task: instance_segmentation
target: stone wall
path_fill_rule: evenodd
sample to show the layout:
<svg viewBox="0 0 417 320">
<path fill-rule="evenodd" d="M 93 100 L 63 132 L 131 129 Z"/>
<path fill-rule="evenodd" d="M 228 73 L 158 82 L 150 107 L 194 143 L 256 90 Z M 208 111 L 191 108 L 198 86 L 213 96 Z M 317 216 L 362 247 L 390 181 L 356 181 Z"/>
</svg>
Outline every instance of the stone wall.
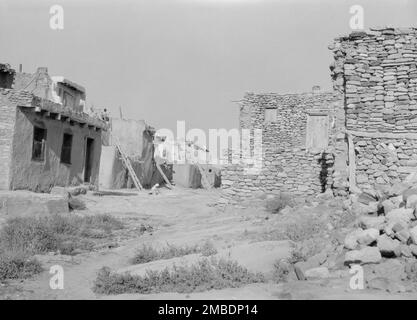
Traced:
<svg viewBox="0 0 417 320">
<path fill-rule="evenodd" d="M 346 114 L 346 128 L 352 137 L 354 150 L 352 154 L 351 162 L 355 162 L 356 169 L 353 173 L 357 186 L 363 189 L 368 189 L 378 184 L 392 184 L 401 180 L 410 172 L 417 170 L 415 150 L 417 143 L 417 29 L 376 28 L 366 32 L 354 32 L 348 36 L 337 38 L 330 48 L 333 52 L 335 61 L 331 68 L 335 89 L 344 94 Z"/>
<path fill-rule="evenodd" d="M 332 92 L 328 93 L 282 94 L 258 94 L 248 93 L 240 103 L 240 129 L 262 129 L 262 171 L 258 174 L 246 174 L 243 163 L 234 163 L 225 167 L 222 171 L 222 185 L 224 197 L 229 201 L 239 201 L 253 195 L 258 191 L 269 193 L 284 191 L 290 192 L 296 195 L 311 195 L 323 192 L 328 188 L 332 188 L 336 184 L 344 190 L 346 183 L 340 180 L 346 180 L 346 161 L 335 162 L 338 154 L 346 154 L 346 143 L 343 135 L 338 137 L 338 132 L 344 132 L 344 119 L 343 102 L 340 95 Z M 328 147 L 324 150 L 306 150 L 306 139 L 307 116 L 316 113 L 329 115 L 329 140 Z M 276 109 L 276 120 L 271 122 L 265 122 L 265 109 Z M 254 143 L 253 138 L 251 142 L 251 149 Z"/>
</svg>

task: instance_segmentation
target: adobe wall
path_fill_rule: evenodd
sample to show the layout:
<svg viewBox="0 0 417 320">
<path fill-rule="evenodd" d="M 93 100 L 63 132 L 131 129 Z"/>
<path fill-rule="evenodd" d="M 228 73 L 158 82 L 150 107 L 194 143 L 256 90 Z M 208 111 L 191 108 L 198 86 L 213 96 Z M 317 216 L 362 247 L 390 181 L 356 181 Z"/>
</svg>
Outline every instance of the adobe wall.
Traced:
<svg viewBox="0 0 417 320">
<path fill-rule="evenodd" d="M 362 189 L 371 189 L 377 185 L 390 185 L 400 181 L 409 173 L 417 170 L 417 29 L 374 28 L 366 32 L 354 32 L 348 36 L 337 38 L 329 48 L 333 51 L 335 62 L 331 68 L 335 89 L 344 94 L 346 113 L 346 126 L 352 141 L 352 149 L 351 160 L 352 182 Z"/>
<path fill-rule="evenodd" d="M 344 131 L 344 120 L 343 103 L 339 94 L 331 92 L 332 93 L 278 94 L 247 94 L 241 102 L 240 113 L 240 128 L 262 129 L 262 144 L 263 150 L 261 174 L 251 175 L 244 173 L 244 165 L 240 164 L 227 165 L 222 171 L 222 185 L 223 193 L 227 199 L 233 202 L 242 200 L 253 194 L 253 191 L 271 192 L 284 191 L 299 195 L 311 195 L 323 192 L 328 188 L 339 187 L 342 193 L 346 186 L 346 143 L 344 137 L 336 133 Z M 324 151 L 306 150 L 306 137 L 307 115 L 312 112 L 328 113 L 330 126 L 329 131 L 329 147 Z M 277 117 L 275 122 L 265 123 L 265 112 L 266 108 L 277 108 Z"/>
<path fill-rule="evenodd" d="M 16 111 L 15 107 L 9 103 L 9 91 L 5 90 L 0 90 L 0 190 L 7 190 L 9 185 L 9 177 L 12 143 L 13 136 L 15 123 Z"/>
<path fill-rule="evenodd" d="M 16 120 L 13 138 L 12 158 L 10 187 L 12 190 L 21 189 L 28 189 L 34 191 L 47 192 L 54 186 L 60 186 L 75 185 L 83 183 L 84 179 L 85 155 L 85 139 L 88 137 L 94 139 L 92 175 L 92 183 L 98 186 L 98 175 L 101 150 L 101 132 L 87 126 L 81 127 L 76 123 L 72 125 L 68 122 L 64 122 L 60 120 L 55 120 L 47 117 L 43 117 L 32 109 L 18 107 L 16 113 Z M 47 130 L 47 136 L 45 160 L 41 162 L 32 160 L 33 125 L 42 124 Z M 62 142 L 64 133 L 71 133 L 73 137 L 71 157 L 71 166 L 60 162 Z"/>
</svg>

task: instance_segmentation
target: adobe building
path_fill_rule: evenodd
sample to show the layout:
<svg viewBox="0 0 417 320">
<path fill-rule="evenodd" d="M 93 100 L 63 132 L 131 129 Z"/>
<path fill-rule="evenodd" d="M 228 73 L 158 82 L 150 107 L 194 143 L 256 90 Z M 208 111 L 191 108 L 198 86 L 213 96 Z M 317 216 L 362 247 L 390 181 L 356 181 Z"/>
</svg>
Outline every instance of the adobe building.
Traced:
<svg viewBox="0 0 417 320">
<path fill-rule="evenodd" d="M 129 159 L 134 170 L 141 184 L 145 188 L 150 188 L 157 183 L 163 184 L 163 180 L 157 171 L 154 162 L 154 147 L 153 142 L 155 130 L 143 120 L 123 119 L 115 118 L 111 117 L 109 123 L 109 129 L 103 142 L 100 170 L 100 187 L 106 189 L 115 189 L 130 188 L 134 186 L 130 179 L 128 172 L 124 165 L 117 147 L 118 143 L 123 151 Z"/>
<path fill-rule="evenodd" d="M 46 68 L 39 68 L 35 74 L 31 75 L 17 73 L 6 68 L 0 68 L 0 81 L 2 85 L 0 89 L 0 190 L 12 190 L 25 189 L 40 192 L 49 192 L 53 186 L 65 186 L 89 183 L 98 186 L 98 178 L 101 149 L 101 132 L 106 129 L 106 124 L 98 119 L 89 116 L 83 112 L 77 99 L 71 100 L 67 99 L 65 104 L 54 102 L 51 96 L 54 89 L 53 82 L 49 76 Z M 69 85 L 60 79 L 64 87 Z M 72 88 L 78 90 L 82 87 Z"/>
</svg>

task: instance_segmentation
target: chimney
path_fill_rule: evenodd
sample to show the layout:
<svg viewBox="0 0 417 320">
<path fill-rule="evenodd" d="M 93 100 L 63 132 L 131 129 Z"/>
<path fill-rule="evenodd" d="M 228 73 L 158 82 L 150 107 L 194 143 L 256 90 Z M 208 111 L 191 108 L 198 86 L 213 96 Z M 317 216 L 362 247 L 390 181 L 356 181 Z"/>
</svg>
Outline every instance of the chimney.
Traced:
<svg viewBox="0 0 417 320">
<path fill-rule="evenodd" d="M 19 64 L 19 73 L 22 73 L 22 64 Z"/>
</svg>

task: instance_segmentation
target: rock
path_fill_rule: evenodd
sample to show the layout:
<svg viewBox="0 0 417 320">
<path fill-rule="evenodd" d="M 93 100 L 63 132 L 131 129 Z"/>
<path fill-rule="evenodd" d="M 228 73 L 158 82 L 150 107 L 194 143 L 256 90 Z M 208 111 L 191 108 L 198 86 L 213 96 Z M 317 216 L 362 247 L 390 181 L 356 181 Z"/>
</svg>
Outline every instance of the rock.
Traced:
<svg viewBox="0 0 417 320">
<path fill-rule="evenodd" d="M 389 195 L 390 197 L 402 195 L 406 190 L 410 188 L 410 186 L 408 183 L 400 182 L 401 183 L 396 183 L 392 185 L 389 191 Z"/>
<path fill-rule="evenodd" d="M 366 192 L 362 192 L 358 197 L 358 202 L 363 204 L 368 205 L 373 202 L 376 202 L 377 199 L 372 195 Z"/>
<path fill-rule="evenodd" d="M 77 187 L 72 187 L 68 188 L 68 190 L 71 196 L 85 195 L 87 193 L 88 189 L 88 187 L 86 186 L 75 186 Z"/>
<path fill-rule="evenodd" d="M 64 199 L 69 200 L 70 196 L 70 193 L 63 187 L 56 186 L 51 189 L 50 194 L 55 195 L 59 195 L 63 197 Z"/>
<path fill-rule="evenodd" d="M 315 268 L 309 269 L 305 271 L 305 276 L 307 279 L 322 278 L 326 278 L 330 277 L 330 273 L 327 267 L 319 267 Z"/>
<path fill-rule="evenodd" d="M 400 241 L 391 238 L 384 234 L 378 238 L 377 243 L 377 247 L 381 253 L 382 256 L 389 257 L 400 256 L 401 254 L 401 249 L 400 245 L 401 245 Z"/>
<path fill-rule="evenodd" d="M 408 258 L 413 256 L 413 252 L 411 246 L 413 246 L 414 245 L 408 246 L 404 244 L 402 244 L 401 247 L 401 256 L 406 257 Z M 417 251 L 417 247 L 416 245 L 416 249 Z"/>
<path fill-rule="evenodd" d="M 366 216 L 361 216 L 359 219 L 359 226 L 365 229 L 373 228 L 379 230 L 383 230 L 385 221 L 385 217 L 383 216 L 374 217 Z"/>
<path fill-rule="evenodd" d="M 378 229 L 372 228 L 364 230 L 359 234 L 357 240 L 359 244 L 365 245 L 369 245 L 376 241 L 379 236 L 380 233 Z"/>
<path fill-rule="evenodd" d="M 417 244 L 417 226 L 415 226 L 409 230 L 411 239 L 414 244 Z"/>
<path fill-rule="evenodd" d="M 344 247 L 351 250 L 356 249 L 356 248 L 358 245 L 358 237 L 362 234 L 363 230 L 361 229 L 355 229 L 346 235 L 344 242 Z"/>
<path fill-rule="evenodd" d="M 71 197 L 68 202 L 69 208 L 72 210 L 82 210 L 86 209 L 86 207 L 85 203 L 81 200 L 80 199 Z"/>
<path fill-rule="evenodd" d="M 417 188 L 413 188 L 405 190 L 402 194 L 403 196 L 403 200 L 406 201 L 408 200 L 408 198 L 414 195 L 417 195 Z"/>
<path fill-rule="evenodd" d="M 412 194 L 414 195 L 411 195 L 407 198 L 406 203 L 406 208 L 410 208 L 415 209 L 417 205 L 417 194 Z"/>
<path fill-rule="evenodd" d="M 412 254 L 413 255 L 417 257 L 417 245 L 415 244 L 411 244 L 409 247 Z"/>
<path fill-rule="evenodd" d="M 409 238 L 410 238 L 410 233 L 407 229 L 403 229 L 395 233 L 395 237 L 400 241 L 404 243 L 407 243 Z"/>
<path fill-rule="evenodd" d="M 388 222 L 393 221 L 398 221 L 400 220 L 405 222 L 408 224 L 414 217 L 414 209 L 408 208 L 398 208 L 400 209 L 396 209 L 392 210 L 386 214 L 386 219 Z"/>
<path fill-rule="evenodd" d="M 387 260 L 378 264 L 371 265 L 367 265 L 365 271 L 368 279 L 373 279 L 371 278 L 377 277 L 386 278 L 398 282 L 404 280 L 406 277 L 405 269 L 405 265 L 401 262 L 396 259 L 387 259 Z"/>
<path fill-rule="evenodd" d="M 355 264 L 359 264 L 378 263 L 380 262 L 382 258 L 379 249 L 375 247 L 366 247 L 359 250 L 354 250 L 346 252 L 345 257 L 345 261 L 344 261 L 346 265 Z"/>
<path fill-rule="evenodd" d="M 301 261 L 294 264 L 294 270 L 299 280 L 306 280 L 307 276 L 306 276 L 305 272 L 310 269 L 314 269 L 318 267 L 326 261 L 327 257 L 327 253 L 323 251 L 311 257 L 305 261 Z"/>
<path fill-rule="evenodd" d="M 387 213 L 393 210 L 394 209 L 399 208 L 399 204 L 398 202 L 394 203 L 395 202 L 391 199 L 387 199 L 383 201 L 382 201 L 381 205 L 383 208 L 385 213 Z M 400 196 L 401 198 L 401 203 L 402 201 L 402 196 Z"/>
</svg>

